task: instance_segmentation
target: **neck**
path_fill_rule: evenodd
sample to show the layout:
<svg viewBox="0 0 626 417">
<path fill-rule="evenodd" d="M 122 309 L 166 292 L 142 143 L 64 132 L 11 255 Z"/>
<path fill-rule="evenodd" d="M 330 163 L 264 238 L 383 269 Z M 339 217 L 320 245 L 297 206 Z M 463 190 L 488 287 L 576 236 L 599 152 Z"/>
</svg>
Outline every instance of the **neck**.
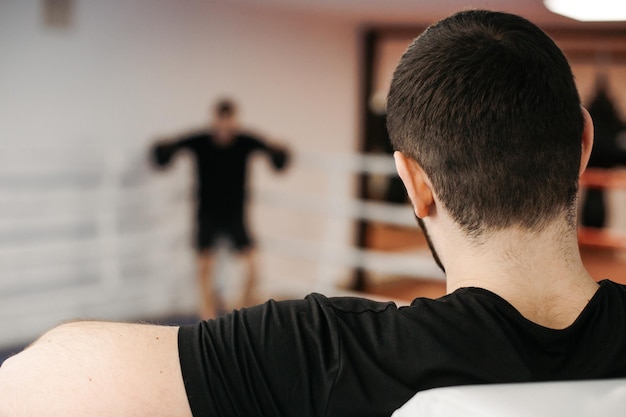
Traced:
<svg viewBox="0 0 626 417">
<path fill-rule="evenodd" d="M 531 231 L 515 228 L 494 232 L 482 243 L 468 242 L 466 238 L 452 239 L 447 247 L 455 250 L 447 250 L 443 247 L 447 279 L 447 293 L 463 287 L 480 287 L 494 292 L 512 304 L 520 313 L 533 322 L 552 328 L 564 328 L 571 324 L 578 316 L 595 292 L 598 286 L 585 269 L 580 256 L 575 227 L 568 225 L 564 220 L 554 222 L 540 231 Z"/>
<path fill-rule="evenodd" d="M 217 128 L 214 132 L 213 139 L 214 143 L 218 145 L 224 146 L 228 145 L 232 143 L 235 137 L 235 135 L 234 131 L 226 130 L 228 131 L 222 130 L 217 130 Z"/>
</svg>

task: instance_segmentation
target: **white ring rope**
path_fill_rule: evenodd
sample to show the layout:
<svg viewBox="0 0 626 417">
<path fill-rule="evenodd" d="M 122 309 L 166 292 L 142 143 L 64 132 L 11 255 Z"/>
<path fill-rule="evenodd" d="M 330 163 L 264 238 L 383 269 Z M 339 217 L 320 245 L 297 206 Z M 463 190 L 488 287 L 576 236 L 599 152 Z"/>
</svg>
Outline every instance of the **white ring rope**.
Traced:
<svg viewBox="0 0 626 417">
<path fill-rule="evenodd" d="M 396 175 L 395 165 L 392 156 L 385 154 L 374 154 L 370 155 L 362 154 L 326 154 L 309 152 L 295 155 L 294 160 L 294 165 L 300 166 L 309 169 L 327 173 L 330 172 L 382 174 L 392 175 Z"/>
<path fill-rule="evenodd" d="M 25 342 L 60 321 L 78 317 L 99 317 L 105 319 L 124 319 L 149 316 L 174 309 L 189 311 L 195 304 L 194 254 L 190 247 L 193 225 L 192 184 L 188 171 L 178 165 L 165 175 L 156 174 L 147 164 L 146 149 L 117 149 L 112 151 L 100 146 L 32 146 L 0 146 L 0 347 Z M 416 228 L 409 205 L 394 205 L 351 198 L 344 188 L 356 174 L 396 175 L 393 160 L 389 155 L 376 155 L 295 153 L 290 169 L 311 171 L 328 185 L 326 194 L 319 197 L 288 192 L 279 188 L 253 190 L 253 201 L 263 207 L 316 215 L 325 224 L 321 239 L 309 239 L 305 236 L 258 236 L 261 252 L 318 265 L 316 283 L 277 279 L 266 280 L 271 293 L 285 292 L 285 296 L 300 296 L 309 291 L 323 291 L 331 295 L 355 295 L 337 287 L 332 268 L 363 268 L 376 273 L 416 276 L 442 277 L 427 252 L 388 253 L 356 248 L 342 243 L 335 221 L 349 222 L 359 220 Z"/>
<path fill-rule="evenodd" d="M 313 197 L 283 193 L 270 190 L 265 190 L 255 194 L 254 200 L 263 204 L 275 206 L 280 208 L 318 215 L 385 223 L 398 226 L 416 227 L 416 221 L 408 205 L 397 205 L 372 201 L 366 201 L 344 198 L 336 205 L 337 201 L 326 201 Z"/>
</svg>

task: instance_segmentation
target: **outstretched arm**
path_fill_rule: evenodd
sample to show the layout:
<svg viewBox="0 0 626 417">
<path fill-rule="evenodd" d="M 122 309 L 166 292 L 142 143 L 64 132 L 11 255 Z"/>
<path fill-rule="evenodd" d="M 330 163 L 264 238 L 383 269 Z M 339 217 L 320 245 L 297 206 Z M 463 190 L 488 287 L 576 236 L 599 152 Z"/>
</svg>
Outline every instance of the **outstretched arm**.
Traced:
<svg viewBox="0 0 626 417">
<path fill-rule="evenodd" d="M 290 160 L 289 150 L 284 146 L 273 144 L 263 137 L 244 133 L 241 135 L 247 148 L 252 151 L 261 151 L 267 155 L 274 169 L 278 171 L 283 171 L 289 164 L 289 158 Z"/>
<path fill-rule="evenodd" d="M 254 138 L 250 138 L 253 147 L 266 153 L 270 159 L 273 166 L 275 170 L 281 171 L 285 169 L 288 165 L 290 161 L 290 156 L 289 152 L 287 148 L 282 146 L 270 144 L 264 141 Z"/>
<path fill-rule="evenodd" d="M 0 416 L 5 417 L 74 417 L 109 416 L 192 417 L 180 369 L 177 342 L 178 328 L 146 325 L 93 322 L 78 322 L 60 326 L 43 335 L 39 340 L 19 354 L 7 360 L 0 369 Z"/>
<path fill-rule="evenodd" d="M 271 159 L 273 165 L 276 170 L 282 171 L 287 167 L 289 163 L 290 157 L 289 153 L 286 148 L 276 147 L 270 147 L 269 152 Z"/>
<path fill-rule="evenodd" d="M 159 167 L 164 167 L 168 165 L 176 153 L 181 149 L 191 147 L 193 142 L 192 137 L 188 137 L 179 140 L 171 141 L 160 141 L 153 145 L 150 150 L 150 158 L 152 163 Z"/>
<path fill-rule="evenodd" d="M 178 149 L 172 144 L 162 143 L 157 143 L 152 147 L 151 152 L 151 159 L 154 164 L 159 167 L 163 167 L 167 166 L 174 155 Z"/>
</svg>

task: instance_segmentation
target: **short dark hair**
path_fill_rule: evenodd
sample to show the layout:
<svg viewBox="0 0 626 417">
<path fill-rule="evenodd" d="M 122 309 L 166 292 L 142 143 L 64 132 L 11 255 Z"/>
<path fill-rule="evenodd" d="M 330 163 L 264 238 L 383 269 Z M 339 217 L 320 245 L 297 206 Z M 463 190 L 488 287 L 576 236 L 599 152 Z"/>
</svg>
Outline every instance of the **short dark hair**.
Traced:
<svg viewBox="0 0 626 417">
<path fill-rule="evenodd" d="M 521 17 L 505 13 L 482 10 L 470 10 L 455 14 L 431 26 L 408 47 L 395 71 L 388 98 L 387 124 L 393 148 L 418 161 L 431 181 L 434 191 L 453 218 L 468 235 L 478 237 L 485 231 L 493 231 L 516 225 L 528 229 L 536 229 L 565 212 L 571 224 L 575 224 L 575 208 L 581 152 L 581 141 L 584 121 L 579 96 L 569 64 L 560 49 L 540 28 Z"/>
<path fill-rule="evenodd" d="M 233 116 L 236 112 L 236 105 L 234 101 L 230 99 L 225 98 L 217 101 L 215 107 L 215 111 L 216 115 L 220 118 L 227 118 Z"/>
</svg>

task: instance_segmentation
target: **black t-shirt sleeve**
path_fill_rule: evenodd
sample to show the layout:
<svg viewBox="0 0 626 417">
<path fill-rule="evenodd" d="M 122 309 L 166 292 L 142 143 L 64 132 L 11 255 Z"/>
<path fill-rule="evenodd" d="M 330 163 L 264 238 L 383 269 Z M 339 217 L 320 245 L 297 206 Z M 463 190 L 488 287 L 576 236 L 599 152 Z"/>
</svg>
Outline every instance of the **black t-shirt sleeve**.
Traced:
<svg viewBox="0 0 626 417">
<path fill-rule="evenodd" d="M 290 159 L 290 155 L 287 149 L 283 147 L 269 145 L 260 139 L 249 135 L 244 134 L 243 137 L 249 150 L 252 151 L 261 151 L 266 153 L 269 157 L 273 167 L 277 170 L 280 171 L 284 169 L 288 166 Z"/>
<path fill-rule="evenodd" d="M 288 165 L 290 160 L 290 156 L 289 152 L 285 149 L 280 149 L 276 148 L 272 150 L 271 156 L 271 160 L 273 165 L 276 170 L 281 170 L 285 169 Z"/>
<path fill-rule="evenodd" d="M 382 303 L 351 297 L 328 298 L 314 294 L 301 301 L 271 302 L 197 325 L 180 328 L 178 344 L 182 373 L 193 416 L 262 416 L 387 417 L 419 391 L 438 387 L 475 384 L 617 377 L 626 373 L 625 347 L 626 339 L 622 333 L 610 330 L 623 327 L 625 321 L 626 287 L 603 280 L 599 290 L 575 322 L 566 329 L 554 330 L 531 323 L 501 297 L 481 288 L 463 288 L 438 300 L 416 299 L 410 307 L 396 308 L 393 303 Z M 602 355 L 588 355 L 600 349 Z"/>
<path fill-rule="evenodd" d="M 194 417 L 207 416 L 324 416 L 339 371 L 341 343 L 336 320 L 324 297 L 309 296 L 305 300 L 276 302 L 270 301 L 262 305 L 237 311 L 224 317 L 180 328 L 178 341 L 181 367 L 189 401 Z"/>
<path fill-rule="evenodd" d="M 194 144 L 197 140 L 194 135 L 171 142 L 159 142 L 152 146 L 150 153 L 151 160 L 156 166 L 161 167 L 167 166 L 178 151 L 182 149 L 189 149 L 193 148 Z"/>
</svg>

